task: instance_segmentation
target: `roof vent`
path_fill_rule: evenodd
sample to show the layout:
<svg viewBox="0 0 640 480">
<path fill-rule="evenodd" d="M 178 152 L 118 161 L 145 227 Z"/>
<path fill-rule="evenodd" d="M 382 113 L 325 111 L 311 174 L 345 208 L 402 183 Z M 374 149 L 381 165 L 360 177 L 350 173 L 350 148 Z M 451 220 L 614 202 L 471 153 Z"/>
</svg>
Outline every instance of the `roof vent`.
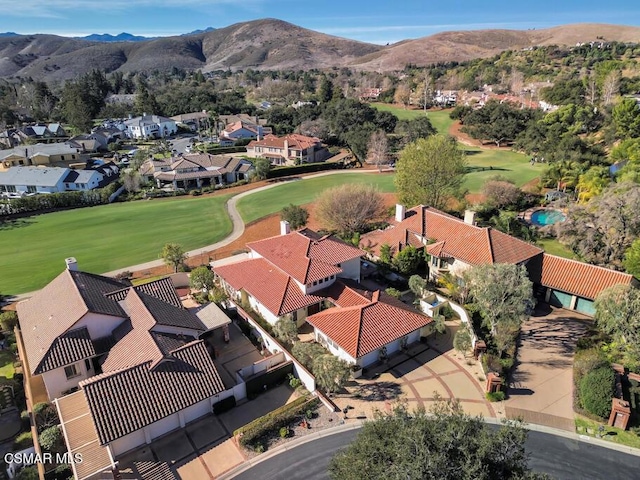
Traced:
<svg viewBox="0 0 640 480">
<path fill-rule="evenodd" d="M 65 259 L 66 266 L 68 270 L 74 271 L 78 271 L 78 266 L 77 261 L 75 257 L 69 257 Z"/>
</svg>

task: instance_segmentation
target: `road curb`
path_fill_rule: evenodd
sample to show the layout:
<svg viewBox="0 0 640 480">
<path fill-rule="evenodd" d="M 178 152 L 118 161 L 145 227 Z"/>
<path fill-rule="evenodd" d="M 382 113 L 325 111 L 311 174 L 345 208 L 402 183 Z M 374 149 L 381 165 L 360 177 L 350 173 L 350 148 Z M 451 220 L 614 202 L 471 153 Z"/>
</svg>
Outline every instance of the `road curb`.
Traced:
<svg viewBox="0 0 640 480">
<path fill-rule="evenodd" d="M 268 451 L 237 466 L 217 477 L 217 480 L 229 480 L 253 467 L 278 455 L 284 452 L 321 438 L 340 433 L 361 428 L 365 421 L 356 420 L 356 421 L 321 430 L 297 439 L 293 440 Z"/>
</svg>

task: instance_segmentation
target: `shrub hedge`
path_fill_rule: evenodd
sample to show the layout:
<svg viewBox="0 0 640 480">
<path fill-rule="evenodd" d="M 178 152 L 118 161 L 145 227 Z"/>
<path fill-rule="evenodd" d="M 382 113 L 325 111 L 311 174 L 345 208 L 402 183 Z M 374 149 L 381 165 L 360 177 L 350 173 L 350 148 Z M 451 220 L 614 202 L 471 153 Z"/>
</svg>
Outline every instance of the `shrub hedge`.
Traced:
<svg viewBox="0 0 640 480">
<path fill-rule="evenodd" d="M 614 387 L 615 375 L 610 366 L 602 366 L 585 374 L 579 383 L 580 402 L 583 408 L 589 412 L 601 418 L 608 418 L 611 410 L 612 399 L 614 394 Z"/>
<path fill-rule="evenodd" d="M 295 400 L 265 415 L 234 431 L 234 436 L 239 437 L 239 443 L 245 447 L 249 447 L 262 437 L 272 431 L 279 431 L 279 429 L 286 426 L 297 416 L 308 410 L 312 410 L 318 406 L 320 401 L 317 397 L 310 398 L 304 397 L 300 397 Z"/>
<path fill-rule="evenodd" d="M 501 391 L 496 391 L 498 392 L 487 392 L 486 395 L 487 400 L 491 402 L 496 402 L 503 401 L 505 398 L 505 392 Z"/>
<path fill-rule="evenodd" d="M 18 450 L 23 450 L 34 446 L 32 434 L 30 431 L 21 433 L 14 439 L 13 444 L 13 449 L 17 451 Z"/>
<path fill-rule="evenodd" d="M 269 171 L 266 178 L 278 178 L 293 175 L 316 172 L 327 170 L 342 169 L 342 165 L 338 163 L 324 162 L 317 163 L 311 163 L 299 165 L 273 168 Z"/>
</svg>

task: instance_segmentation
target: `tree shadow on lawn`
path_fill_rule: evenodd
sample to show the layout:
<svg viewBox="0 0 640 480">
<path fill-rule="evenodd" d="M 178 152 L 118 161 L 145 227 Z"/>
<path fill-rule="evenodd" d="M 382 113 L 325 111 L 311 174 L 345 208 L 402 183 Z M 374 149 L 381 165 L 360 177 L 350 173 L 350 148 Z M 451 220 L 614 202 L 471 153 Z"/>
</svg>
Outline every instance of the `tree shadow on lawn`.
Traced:
<svg viewBox="0 0 640 480">
<path fill-rule="evenodd" d="M 34 223 L 33 219 L 29 217 L 23 218 L 12 219 L 8 219 L 0 221 L 0 231 L 17 229 L 18 228 L 29 226 L 29 225 Z"/>
<path fill-rule="evenodd" d="M 467 174 L 487 171 L 494 171 L 498 172 L 505 171 L 512 171 L 509 169 L 500 167 L 488 166 L 490 167 L 481 166 L 477 166 L 471 165 L 466 167 L 466 172 Z"/>
<path fill-rule="evenodd" d="M 477 155 L 482 153 L 482 151 L 480 150 L 464 150 L 465 155 L 468 156 Z"/>
</svg>

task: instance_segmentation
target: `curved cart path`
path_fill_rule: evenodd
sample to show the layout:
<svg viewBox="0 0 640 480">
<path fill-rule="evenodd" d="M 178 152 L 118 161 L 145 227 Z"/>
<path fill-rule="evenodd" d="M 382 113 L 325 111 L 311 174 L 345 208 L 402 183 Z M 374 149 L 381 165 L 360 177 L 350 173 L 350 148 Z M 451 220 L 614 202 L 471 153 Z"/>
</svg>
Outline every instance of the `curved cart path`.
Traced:
<svg viewBox="0 0 640 480">
<path fill-rule="evenodd" d="M 243 198 L 249 195 L 280 186 L 286 183 L 297 181 L 302 181 L 324 176 L 345 173 L 342 169 L 300 177 L 283 180 L 279 182 L 249 190 L 235 195 L 229 199 L 225 205 L 233 226 L 230 234 L 222 240 L 213 244 L 186 252 L 189 257 L 199 256 L 226 246 L 241 237 L 245 229 L 245 224 L 240 214 L 237 209 L 237 202 Z M 109 276 L 114 276 L 122 272 L 129 271 L 137 271 L 164 266 L 163 259 L 159 259 L 143 263 L 126 267 L 102 274 Z M 355 173 L 379 173 L 378 170 L 363 170 Z"/>
</svg>

